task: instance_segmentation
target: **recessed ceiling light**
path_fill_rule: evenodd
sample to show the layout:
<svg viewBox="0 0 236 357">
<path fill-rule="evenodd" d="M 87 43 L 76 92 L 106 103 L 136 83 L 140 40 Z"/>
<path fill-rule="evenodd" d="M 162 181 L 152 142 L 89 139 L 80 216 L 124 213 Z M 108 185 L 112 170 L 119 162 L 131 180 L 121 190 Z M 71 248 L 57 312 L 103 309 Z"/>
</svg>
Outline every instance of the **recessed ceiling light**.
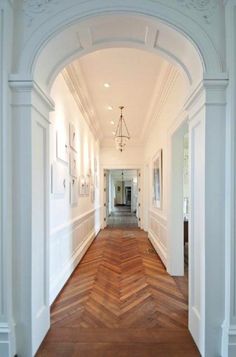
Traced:
<svg viewBox="0 0 236 357">
<path fill-rule="evenodd" d="M 111 124 L 114 125 L 114 121 L 110 121 Z"/>
<path fill-rule="evenodd" d="M 109 110 L 113 110 L 113 107 L 112 106 L 108 106 L 107 109 Z"/>
<path fill-rule="evenodd" d="M 104 83 L 104 87 L 107 88 L 111 87 L 110 86 L 110 84 L 108 83 Z"/>
</svg>

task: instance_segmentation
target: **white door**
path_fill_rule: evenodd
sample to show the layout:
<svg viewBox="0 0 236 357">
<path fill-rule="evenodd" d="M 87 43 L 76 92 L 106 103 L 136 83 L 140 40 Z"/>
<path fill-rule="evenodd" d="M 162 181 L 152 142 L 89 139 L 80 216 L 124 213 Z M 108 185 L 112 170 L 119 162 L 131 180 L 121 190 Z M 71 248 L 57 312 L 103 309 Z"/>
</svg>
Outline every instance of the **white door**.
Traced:
<svg viewBox="0 0 236 357">
<path fill-rule="evenodd" d="M 103 225 L 104 229 L 107 225 L 107 223 L 109 212 L 109 172 L 108 170 L 104 170 L 103 185 L 103 206 L 104 204 L 103 214 L 104 220 Z"/>
<path fill-rule="evenodd" d="M 137 170 L 137 196 L 138 194 L 137 200 L 138 204 L 136 205 L 138 206 L 137 209 L 138 227 L 141 228 L 142 223 L 141 220 L 141 212 L 142 208 L 141 201 L 141 171 L 139 170 Z"/>
</svg>

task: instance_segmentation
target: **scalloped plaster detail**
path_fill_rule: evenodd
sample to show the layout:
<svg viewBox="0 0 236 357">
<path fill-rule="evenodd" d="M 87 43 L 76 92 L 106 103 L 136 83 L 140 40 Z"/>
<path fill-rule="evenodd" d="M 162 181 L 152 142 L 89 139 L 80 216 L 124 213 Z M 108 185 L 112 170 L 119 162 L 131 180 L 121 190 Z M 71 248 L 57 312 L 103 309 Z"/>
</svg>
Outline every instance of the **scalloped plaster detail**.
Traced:
<svg viewBox="0 0 236 357">
<path fill-rule="evenodd" d="M 59 2 L 61 1 L 59 0 L 24 0 L 23 5 L 23 11 L 28 20 L 28 26 L 30 26 L 37 15 L 44 13 L 48 13 L 53 7 L 55 5 Z"/>
<path fill-rule="evenodd" d="M 190 10 L 192 9 L 201 14 L 201 16 L 205 22 L 209 24 L 213 15 L 216 11 L 217 7 L 219 4 L 219 0 L 176 0 L 176 5 L 180 4 L 183 7 Z M 30 26 L 37 15 L 50 12 L 51 9 L 57 4 L 61 2 L 61 0 L 24 0 L 23 5 L 23 11 L 28 19 L 28 26 Z M 150 0 L 157 2 L 163 2 L 163 0 Z M 171 0 L 171 4 L 173 7 L 173 3 Z"/>
<path fill-rule="evenodd" d="M 177 0 L 177 2 L 188 9 L 193 9 L 199 12 L 206 23 L 210 23 L 212 17 L 216 11 L 217 7 L 219 4 L 218 0 Z"/>
</svg>

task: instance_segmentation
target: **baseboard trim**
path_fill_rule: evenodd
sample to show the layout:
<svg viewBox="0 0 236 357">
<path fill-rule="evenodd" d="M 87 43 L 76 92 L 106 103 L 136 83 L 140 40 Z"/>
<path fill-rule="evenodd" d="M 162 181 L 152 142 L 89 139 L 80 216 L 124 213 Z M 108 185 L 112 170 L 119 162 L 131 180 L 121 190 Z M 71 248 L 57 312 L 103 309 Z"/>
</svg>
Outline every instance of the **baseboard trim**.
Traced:
<svg viewBox="0 0 236 357">
<path fill-rule="evenodd" d="M 12 357 L 14 354 L 15 356 L 15 326 L 13 325 L 10 326 L 6 323 L 0 323 L 0 356 L 3 357 Z"/>
<path fill-rule="evenodd" d="M 235 357 L 236 355 L 236 325 L 233 325 L 229 326 L 228 322 L 225 320 L 222 325 L 222 349 L 221 353 L 222 357 Z"/>
<path fill-rule="evenodd" d="M 151 230 L 149 230 L 148 235 L 148 237 L 154 248 L 161 259 L 166 268 L 167 266 L 167 254 L 166 249 L 161 243 L 155 235 Z"/>
<path fill-rule="evenodd" d="M 95 238 L 99 231 L 97 233 L 93 230 L 84 240 L 80 246 L 77 249 L 69 261 L 64 267 L 61 273 L 54 283 L 52 283 L 52 287 L 50 291 L 50 305 L 52 304 L 60 292 L 78 264 Z"/>
<path fill-rule="evenodd" d="M 232 325 L 229 327 L 228 334 L 228 353 L 227 357 L 235 357 L 236 355 L 236 325 Z"/>
</svg>

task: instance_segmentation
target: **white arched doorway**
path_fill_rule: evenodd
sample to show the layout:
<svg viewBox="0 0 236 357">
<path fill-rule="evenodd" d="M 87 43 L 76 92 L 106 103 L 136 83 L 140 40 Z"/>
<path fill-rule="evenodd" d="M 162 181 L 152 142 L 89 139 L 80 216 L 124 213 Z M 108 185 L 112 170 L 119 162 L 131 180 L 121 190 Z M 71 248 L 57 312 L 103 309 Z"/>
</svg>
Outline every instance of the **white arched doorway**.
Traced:
<svg viewBox="0 0 236 357">
<path fill-rule="evenodd" d="M 224 196 L 224 175 L 218 164 L 219 160 L 223 161 L 224 153 L 224 141 L 221 136 L 224 131 L 225 101 L 225 90 L 226 82 L 221 62 L 210 40 L 199 27 L 185 16 L 179 14 L 163 5 L 151 3 L 137 5 L 136 1 L 128 1 L 124 6 L 115 1 L 108 11 L 106 1 L 101 1 L 95 8 L 95 2 L 91 1 L 69 7 L 62 13 L 58 12 L 52 20 L 32 33 L 22 51 L 16 73 L 11 76 L 10 83 L 13 93 L 13 108 L 15 152 L 15 169 L 18 173 L 17 177 L 25 177 L 24 182 L 15 180 L 14 184 L 18 194 L 14 210 L 15 241 L 14 248 L 17 253 L 15 257 L 17 288 L 15 294 L 17 354 L 29 356 L 35 352 L 49 327 L 48 274 L 48 195 L 49 191 L 48 168 L 48 145 L 49 113 L 54 107 L 49 95 L 51 85 L 58 72 L 68 63 L 77 57 L 101 48 L 112 47 L 136 47 L 162 54 L 182 68 L 189 85 L 189 97 L 183 110 L 189 117 L 191 156 L 191 240 L 193 255 L 191 263 L 189 317 L 190 329 L 200 350 L 203 355 L 216 355 L 220 353 L 221 345 L 221 325 L 223 321 L 223 300 L 224 272 L 221 266 L 224 243 L 221 238 L 223 234 L 220 204 Z M 172 245 L 171 234 L 168 241 Z M 133 32 L 127 31 L 132 26 Z M 212 201 L 217 203 L 212 207 Z M 214 246 L 214 256 L 211 255 Z"/>
</svg>

